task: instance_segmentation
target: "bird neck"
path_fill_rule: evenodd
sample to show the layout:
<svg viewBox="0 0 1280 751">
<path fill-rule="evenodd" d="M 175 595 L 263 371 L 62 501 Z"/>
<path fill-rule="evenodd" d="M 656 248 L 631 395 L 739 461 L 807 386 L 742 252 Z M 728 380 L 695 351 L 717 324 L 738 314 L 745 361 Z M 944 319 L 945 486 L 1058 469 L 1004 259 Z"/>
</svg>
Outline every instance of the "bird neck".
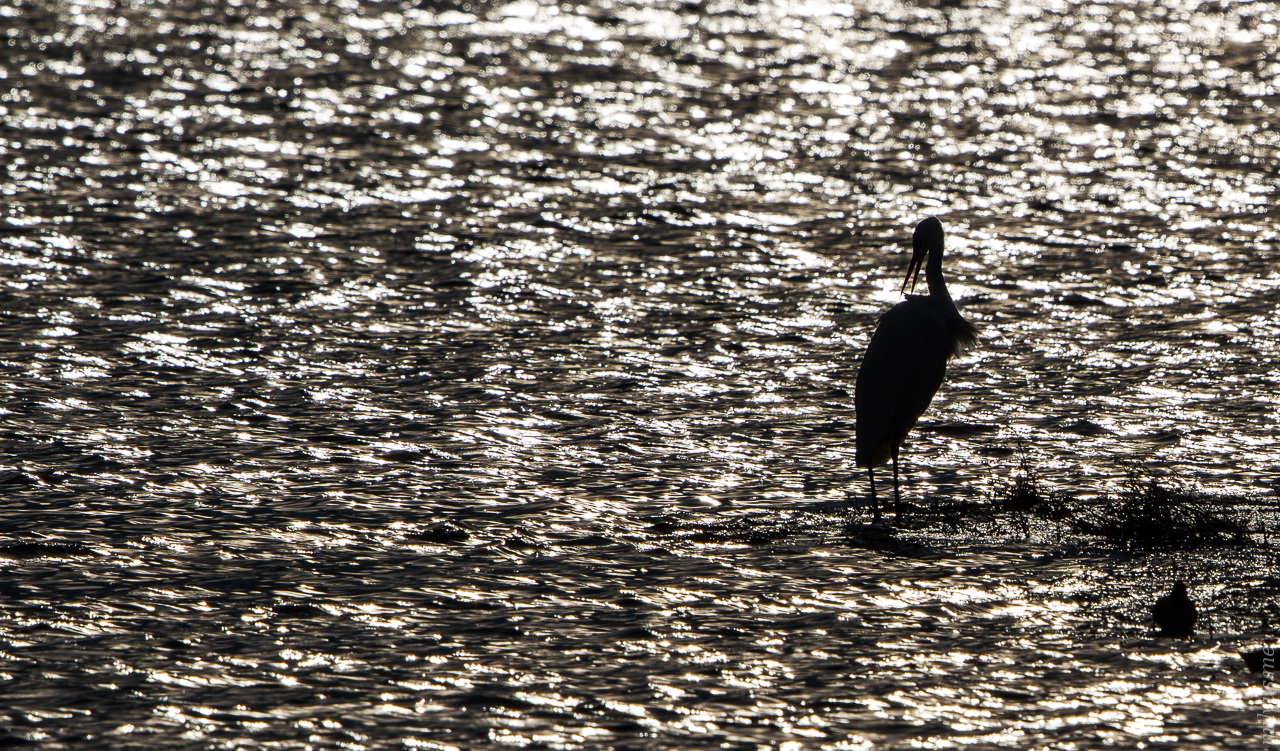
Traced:
<svg viewBox="0 0 1280 751">
<path fill-rule="evenodd" d="M 934 249 L 929 254 L 926 264 L 925 274 L 930 297 L 950 310 L 957 310 L 946 286 L 942 270 L 942 253 L 940 249 Z"/>
</svg>

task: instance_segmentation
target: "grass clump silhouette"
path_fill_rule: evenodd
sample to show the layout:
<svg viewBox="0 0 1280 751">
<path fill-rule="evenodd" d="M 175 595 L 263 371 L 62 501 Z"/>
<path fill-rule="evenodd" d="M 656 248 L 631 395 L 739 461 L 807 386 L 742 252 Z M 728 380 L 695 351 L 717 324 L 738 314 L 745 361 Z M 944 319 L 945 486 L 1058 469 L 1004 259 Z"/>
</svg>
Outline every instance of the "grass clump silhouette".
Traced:
<svg viewBox="0 0 1280 751">
<path fill-rule="evenodd" d="M 1136 470 L 1131 470 L 1116 500 L 1088 517 L 1079 519 L 1074 526 L 1078 532 L 1101 536 L 1127 551 L 1168 550 L 1250 542 L 1245 524 L 1233 516 L 1224 514 L 1214 508 L 1216 499 L 1201 491 L 1174 485 L 1163 484 L 1154 478 L 1144 476 Z"/>
<path fill-rule="evenodd" d="M 1159 480 L 1131 466 L 1118 494 L 1095 502 L 1076 499 L 1055 490 L 1044 482 L 1023 446 L 1019 446 L 1018 469 L 1013 477 L 996 484 L 992 491 L 988 508 L 1028 536 L 1037 519 L 1056 523 L 1058 529 L 1085 536 L 1100 537 L 1127 552 L 1140 552 L 1252 543 L 1245 522 L 1224 510 L 1226 504 L 1238 502 L 1239 498 L 1213 495 L 1178 484 Z"/>
<path fill-rule="evenodd" d="M 1062 495 L 1048 489 L 1025 451 L 1025 446 L 1019 449 L 1019 464 L 1017 472 L 1012 479 L 998 484 L 992 495 L 993 505 L 998 512 L 1021 514 L 1033 514 L 1041 518 L 1059 521 L 1066 519 L 1072 514 Z"/>
<path fill-rule="evenodd" d="M 991 507 L 997 514 L 1001 514 L 1026 537 L 1030 535 L 1035 518 L 1055 522 L 1067 522 L 1076 514 L 1063 495 L 1050 489 L 1040 476 L 1027 453 L 1024 445 L 1020 445 L 1018 453 L 1018 470 L 1011 479 L 997 483 L 991 494 Z"/>
</svg>

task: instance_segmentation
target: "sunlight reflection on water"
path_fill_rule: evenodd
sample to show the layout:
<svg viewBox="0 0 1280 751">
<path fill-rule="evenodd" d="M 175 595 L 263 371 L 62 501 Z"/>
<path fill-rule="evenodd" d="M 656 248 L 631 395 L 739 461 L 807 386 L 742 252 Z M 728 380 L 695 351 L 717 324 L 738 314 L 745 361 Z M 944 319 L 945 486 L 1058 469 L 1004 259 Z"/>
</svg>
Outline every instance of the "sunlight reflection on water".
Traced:
<svg viewBox="0 0 1280 751">
<path fill-rule="evenodd" d="M 906 492 L 928 504 L 989 500 L 1024 455 L 1051 486 L 1080 499 L 1112 496 L 1136 464 L 1269 510 L 1277 417 L 1275 227 L 1277 11 L 1270 3 L 925 5 L 896 3 L 562 3 L 140 2 L 128 5 L 0 0 L 1 279 L 5 298 L 6 521 L 1 543 L 0 737 L 56 745 L 241 745 L 462 748 L 480 745 L 881 748 L 1171 744 L 1183 748 L 1257 748 L 1276 695 L 1243 670 L 1234 652 L 1274 633 L 1275 565 L 1269 546 L 1127 558 L 1048 526 L 1020 533 L 980 517 L 884 539 L 843 526 L 842 503 L 864 491 L 852 464 L 852 390 L 859 356 L 877 315 L 900 298 L 909 228 L 924 214 L 946 221 L 950 288 L 983 340 L 960 362 L 907 447 Z M 1202 636 L 1190 644 L 1150 638 L 1149 602 L 1175 578 L 1187 579 L 1204 612 Z"/>
</svg>

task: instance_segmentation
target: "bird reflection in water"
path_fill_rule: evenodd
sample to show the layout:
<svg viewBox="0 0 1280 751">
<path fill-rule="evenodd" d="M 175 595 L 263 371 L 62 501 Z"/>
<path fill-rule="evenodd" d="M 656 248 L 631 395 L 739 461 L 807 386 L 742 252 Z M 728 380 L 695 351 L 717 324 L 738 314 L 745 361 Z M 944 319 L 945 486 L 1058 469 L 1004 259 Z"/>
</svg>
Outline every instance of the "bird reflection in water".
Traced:
<svg viewBox="0 0 1280 751">
<path fill-rule="evenodd" d="M 892 459 L 893 467 L 895 516 L 901 512 L 898 465 L 899 452 L 906 436 L 929 405 L 944 378 L 947 361 L 977 342 L 977 330 L 960 315 L 947 289 L 942 271 L 944 236 L 942 223 L 932 216 L 918 223 L 913 235 L 913 252 L 904 284 L 904 292 L 911 292 L 923 268 L 929 295 L 910 295 L 881 316 L 858 371 L 855 390 L 856 428 L 856 465 L 867 467 L 874 519 L 880 520 L 880 509 L 875 490 L 874 468 Z"/>
</svg>

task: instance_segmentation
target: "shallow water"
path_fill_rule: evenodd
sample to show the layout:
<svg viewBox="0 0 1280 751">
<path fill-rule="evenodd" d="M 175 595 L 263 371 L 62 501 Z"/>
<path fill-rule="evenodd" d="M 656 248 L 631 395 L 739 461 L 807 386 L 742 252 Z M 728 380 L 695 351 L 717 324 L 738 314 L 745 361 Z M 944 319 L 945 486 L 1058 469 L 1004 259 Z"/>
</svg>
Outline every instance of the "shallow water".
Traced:
<svg viewBox="0 0 1280 751">
<path fill-rule="evenodd" d="M 1277 693 L 1235 655 L 1276 636 L 1276 558 L 1270 546 L 1133 557 L 1045 526 L 1023 536 L 990 521 L 889 533 L 847 524 L 843 505 L 866 491 L 853 465 L 853 377 L 877 315 L 899 299 L 911 226 L 927 214 L 947 224 L 949 286 L 983 342 L 959 362 L 905 450 L 905 494 L 919 503 L 987 500 L 1026 458 L 1054 488 L 1084 500 L 1110 496 L 1133 468 L 1248 500 L 1254 524 L 1273 523 L 1277 385 L 1277 11 L 1270 3 L 1175 4 L 623 3 L 132 2 L 0 1 L 0 266 L 4 528 L 0 533 L 0 729 L 52 747 L 655 748 L 1256 747 L 1279 738 Z M 1151 638 L 1149 603 L 1183 577 L 1204 614 L 1194 642 Z"/>
</svg>

